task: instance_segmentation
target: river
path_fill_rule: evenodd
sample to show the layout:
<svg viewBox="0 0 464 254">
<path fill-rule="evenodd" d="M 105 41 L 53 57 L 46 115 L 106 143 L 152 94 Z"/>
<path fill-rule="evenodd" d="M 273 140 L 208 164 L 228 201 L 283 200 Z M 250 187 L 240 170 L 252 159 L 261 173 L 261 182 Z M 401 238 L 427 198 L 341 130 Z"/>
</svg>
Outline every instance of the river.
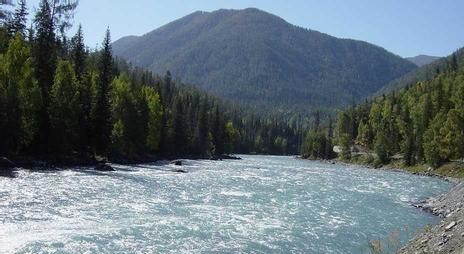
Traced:
<svg viewBox="0 0 464 254">
<path fill-rule="evenodd" d="M 244 156 L 242 161 L 185 161 L 182 167 L 190 173 L 182 174 L 172 172 L 177 166 L 160 163 L 134 166 L 113 165 L 118 171 L 102 173 L 83 168 L 47 172 L 19 171 L 16 178 L 0 178 L 0 253 L 369 253 L 369 241 L 380 240 L 387 252 L 392 251 L 426 225 L 439 223 L 439 219 L 412 207 L 410 203 L 448 191 L 452 184 L 439 179 L 394 172 L 300 160 L 289 157 L 265 156 Z"/>
</svg>

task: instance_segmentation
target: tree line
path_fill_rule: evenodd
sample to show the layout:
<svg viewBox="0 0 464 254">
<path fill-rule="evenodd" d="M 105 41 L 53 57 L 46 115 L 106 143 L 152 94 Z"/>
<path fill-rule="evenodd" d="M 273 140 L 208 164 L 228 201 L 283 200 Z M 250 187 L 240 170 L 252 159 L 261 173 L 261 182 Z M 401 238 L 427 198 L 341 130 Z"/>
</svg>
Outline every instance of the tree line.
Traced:
<svg viewBox="0 0 464 254">
<path fill-rule="evenodd" d="M 0 112 L 0 155 L 13 156 L 50 156 L 54 158 L 65 158 L 69 156 L 78 156 L 86 158 L 105 157 L 138 159 L 148 156 L 160 156 L 169 157 L 192 156 L 205 158 L 219 157 L 225 154 L 238 153 L 295 154 L 299 148 L 301 127 L 272 117 L 264 117 L 200 91 L 173 79 L 171 73 L 160 76 L 133 66 L 112 56 L 110 29 L 106 33 L 101 49 L 92 51 L 85 46 L 83 30 L 80 25 L 75 35 L 68 39 L 67 34 L 78 1 L 50 0 L 41 0 L 30 27 L 27 27 L 28 10 L 25 0 L 19 0 L 15 12 L 9 13 L 4 7 L 0 9 Z M 0 7 L 12 3 L 8 1 L 1 1 Z"/>
<path fill-rule="evenodd" d="M 458 160 L 464 158 L 464 69 L 461 64 L 463 60 L 455 53 L 449 57 L 446 68 L 436 69 L 434 78 L 412 84 L 399 91 L 384 95 L 360 105 L 352 107 L 339 113 L 336 126 L 337 140 L 342 150 L 341 156 L 348 160 L 351 154 L 350 149 L 354 144 L 374 151 L 379 163 L 386 164 L 395 156 L 399 156 L 407 166 L 426 163 L 434 167 L 438 167 L 444 163 L 454 160 Z"/>
</svg>

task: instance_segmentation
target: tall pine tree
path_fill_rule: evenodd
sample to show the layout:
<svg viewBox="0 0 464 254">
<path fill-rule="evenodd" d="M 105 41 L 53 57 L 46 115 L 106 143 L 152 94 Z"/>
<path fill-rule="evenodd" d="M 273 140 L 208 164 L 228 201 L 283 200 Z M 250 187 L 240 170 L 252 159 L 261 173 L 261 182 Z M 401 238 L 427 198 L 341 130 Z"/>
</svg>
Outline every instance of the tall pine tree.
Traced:
<svg viewBox="0 0 464 254">
<path fill-rule="evenodd" d="M 98 70 L 99 72 L 99 80 L 97 86 L 96 102 L 94 108 L 94 129 L 95 151 L 97 155 L 107 156 L 110 148 L 111 140 L 112 123 L 111 118 L 111 110 L 110 97 L 111 85 L 113 78 L 113 63 L 110 31 L 108 28 L 103 43 L 103 48 L 100 54 Z"/>
</svg>

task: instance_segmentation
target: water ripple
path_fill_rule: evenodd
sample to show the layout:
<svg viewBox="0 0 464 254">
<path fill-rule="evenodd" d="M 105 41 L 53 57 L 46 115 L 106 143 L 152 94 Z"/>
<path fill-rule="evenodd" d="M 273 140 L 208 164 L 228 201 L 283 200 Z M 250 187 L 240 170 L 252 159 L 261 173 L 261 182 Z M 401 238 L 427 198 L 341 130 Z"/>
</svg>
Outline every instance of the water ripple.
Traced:
<svg viewBox="0 0 464 254">
<path fill-rule="evenodd" d="M 189 174 L 177 174 L 172 172 L 177 166 L 162 163 L 131 166 L 114 165 L 119 171 L 107 173 L 98 173 L 85 168 L 46 173 L 22 171 L 18 173 L 17 178 L 0 178 L 0 253 L 254 253 L 368 253 L 368 241 L 374 239 L 388 239 L 388 234 L 400 228 L 406 239 L 427 223 L 436 223 L 438 219 L 410 207 L 409 202 L 438 194 L 451 187 L 447 182 L 432 178 L 298 160 L 288 157 L 262 156 L 244 156 L 244 160 L 219 162 L 201 161 L 186 161 L 183 167 Z"/>
</svg>

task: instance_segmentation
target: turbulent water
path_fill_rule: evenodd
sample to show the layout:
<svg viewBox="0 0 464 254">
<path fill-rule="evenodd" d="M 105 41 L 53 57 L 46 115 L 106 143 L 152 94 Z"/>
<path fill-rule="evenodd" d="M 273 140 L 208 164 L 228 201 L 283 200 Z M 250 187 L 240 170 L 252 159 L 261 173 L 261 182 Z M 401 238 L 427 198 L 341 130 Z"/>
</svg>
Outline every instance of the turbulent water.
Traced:
<svg viewBox="0 0 464 254">
<path fill-rule="evenodd" d="M 0 178 L 0 253 L 369 253 L 369 241 L 380 239 L 385 249 L 397 249 L 398 239 L 410 238 L 418 230 L 422 230 L 426 224 L 436 224 L 439 219 L 411 207 L 410 202 L 442 193 L 450 188 L 450 184 L 437 179 L 404 174 L 298 160 L 290 157 L 243 156 L 244 160 L 216 162 L 208 161 L 187 161 L 183 167 L 189 174 L 181 174 L 170 172 L 179 166 L 154 164 L 129 167 L 114 165 L 120 170 L 108 173 L 97 173 L 87 169 L 75 169 L 56 172 L 39 172 L 19 171 L 17 178 Z"/>
</svg>

